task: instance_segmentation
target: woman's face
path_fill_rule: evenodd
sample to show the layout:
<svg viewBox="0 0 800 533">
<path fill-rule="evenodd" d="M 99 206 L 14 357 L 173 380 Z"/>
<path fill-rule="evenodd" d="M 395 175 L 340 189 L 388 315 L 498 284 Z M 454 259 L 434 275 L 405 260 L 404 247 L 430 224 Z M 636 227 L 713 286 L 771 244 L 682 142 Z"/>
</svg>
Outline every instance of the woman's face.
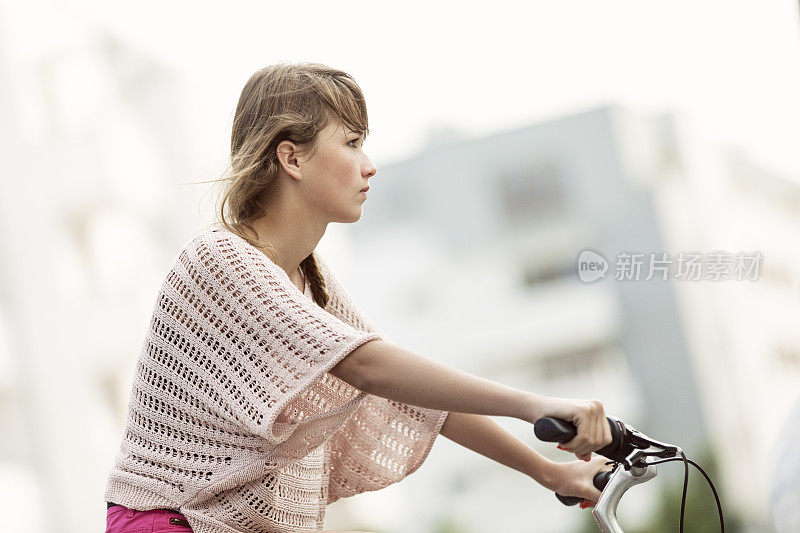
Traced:
<svg viewBox="0 0 800 533">
<path fill-rule="evenodd" d="M 301 164 L 306 199 L 314 210 L 321 213 L 331 222 L 356 222 L 362 217 L 362 206 L 367 197 L 361 191 L 370 185 L 368 181 L 375 174 L 377 170 L 362 149 L 363 137 L 346 127 L 342 122 L 337 120 L 330 123 L 318 134 L 316 151 L 311 158 Z"/>
</svg>

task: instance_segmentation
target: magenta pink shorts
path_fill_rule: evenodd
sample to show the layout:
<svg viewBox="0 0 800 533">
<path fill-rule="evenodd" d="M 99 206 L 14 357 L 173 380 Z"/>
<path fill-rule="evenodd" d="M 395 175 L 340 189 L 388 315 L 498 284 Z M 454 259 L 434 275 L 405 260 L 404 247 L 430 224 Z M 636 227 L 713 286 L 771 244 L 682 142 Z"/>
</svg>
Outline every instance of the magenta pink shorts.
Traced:
<svg viewBox="0 0 800 533">
<path fill-rule="evenodd" d="M 162 509 L 143 511 L 132 510 L 120 505 L 115 505 L 107 509 L 107 522 L 106 533 L 185 533 L 193 532 L 184 515 L 177 512 Z"/>
</svg>

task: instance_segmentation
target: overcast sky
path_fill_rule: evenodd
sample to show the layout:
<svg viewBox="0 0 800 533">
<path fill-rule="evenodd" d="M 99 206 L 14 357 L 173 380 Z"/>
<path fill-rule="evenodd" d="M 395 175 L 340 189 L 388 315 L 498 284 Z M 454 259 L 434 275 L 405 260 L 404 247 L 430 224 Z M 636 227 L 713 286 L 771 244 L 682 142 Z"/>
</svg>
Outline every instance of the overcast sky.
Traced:
<svg viewBox="0 0 800 533">
<path fill-rule="evenodd" d="M 702 135 L 744 147 L 756 160 L 800 179 L 800 18 L 797 0 L 677 0 L 658 2 L 644 0 L 487 2 L 480 7 L 462 2 L 215 2 L 142 0 L 122 3 L 105 0 L 61 0 L 62 4 L 95 20 L 187 75 L 198 92 L 198 112 L 208 114 L 209 128 L 219 127 L 220 148 L 225 150 L 229 125 L 241 87 L 254 70 L 276 61 L 318 61 L 349 71 L 364 89 L 370 114 L 371 135 L 364 148 L 377 165 L 410 155 L 425 143 L 428 128 L 445 123 L 471 136 L 515 128 L 608 102 L 623 103 L 639 111 L 682 110 L 692 115 Z"/>
</svg>

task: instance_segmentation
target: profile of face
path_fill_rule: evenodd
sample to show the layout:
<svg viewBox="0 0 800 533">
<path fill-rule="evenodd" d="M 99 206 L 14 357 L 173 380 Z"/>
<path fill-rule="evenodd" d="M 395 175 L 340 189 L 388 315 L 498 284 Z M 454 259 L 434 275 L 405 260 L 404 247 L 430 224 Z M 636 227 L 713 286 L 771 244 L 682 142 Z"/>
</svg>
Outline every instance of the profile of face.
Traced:
<svg viewBox="0 0 800 533">
<path fill-rule="evenodd" d="M 304 210 L 325 222 L 339 222 L 350 223 L 358 221 L 362 215 L 362 207 L 367 195 L 361 191 L 370 186 L 369 179 L 378 171 L 363 150 L 364 136 L 351 130 L 339 120 L 330 122 L 317 136 L 316 149 L 313 153 L 301 153 L 295 159 L 279 157 L 284 164 L 284 168 L 294 178 Z M 277 150 L 281 154 L 281 144 Z"/>
</svg>

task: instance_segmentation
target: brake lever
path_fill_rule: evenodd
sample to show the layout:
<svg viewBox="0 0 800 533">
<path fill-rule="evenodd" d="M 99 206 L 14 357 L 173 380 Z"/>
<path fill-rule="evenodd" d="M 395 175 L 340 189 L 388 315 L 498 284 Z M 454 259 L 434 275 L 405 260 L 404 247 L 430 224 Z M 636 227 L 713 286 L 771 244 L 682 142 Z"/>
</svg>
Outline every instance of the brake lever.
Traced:
<svg viewBox="0 0 800 533">
<path fill-rule="evenodd" d="M 677 446 L 659 441 L 647 436 L 632 426 L 624 422 L 620 422 L 625 426 L 627 447 L 633 450 L 625 457 L 618 461 L 626 470 L 630 470 L 635 467 L 647 466 L 647 457 L 668 458 L 675 457 L 681 454 L 682 450 Z"/>
</svg>

